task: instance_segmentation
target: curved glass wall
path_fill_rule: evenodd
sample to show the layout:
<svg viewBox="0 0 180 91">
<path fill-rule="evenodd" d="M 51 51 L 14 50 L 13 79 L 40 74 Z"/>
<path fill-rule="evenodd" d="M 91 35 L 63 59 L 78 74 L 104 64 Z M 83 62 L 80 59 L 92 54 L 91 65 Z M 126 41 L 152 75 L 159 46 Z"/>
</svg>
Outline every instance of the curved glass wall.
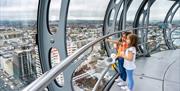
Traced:
<svg viewBox="0 0 180 91">
<path fill-rule="evenodd" d="M 42 72 L 38 54 L 38 51 L 36 43 L 37 25 L 37 18 L 38 4 L 38 0 L 0 0 L 0 62 L 0 90 L 3 91 L 18 91 L 30 83 L 42 74 Z"/>
<path fill-rule="evenodd" d="M 152 5 L 150 9 L 149 21 L 149 25 L 152 26 L 156 26 L 156 27 L 164 25 L 164 21 L 167 14 L 172 5 L 173 5 L 174 1 L 162 0 L 156 0 Z M 163 35 L 163 28 L 158 28 L 160 29 L 156 29 L 154 30 L 150 29 L 149 28 L 147 37 L 148 39 L 148 44 L 149 52 L 155 52 L 164 50 L 168 49 L 165 43 Z M 147 9 L 147 5 L 146 3 L 146 7 Z M 166 5 L 166 7 L 163 6 Z"/>
<path fill-rule="evenodd" d="M 7 91 L 18 91 L 30 83 L 42 74 L 41 65 L 39 59 L 38 53 L 38 49 L 36 44 L 37 22 L 38 0 L 0 0 L 0 62 L 0 90 Z M 103 21 L 108 4 L 110 0 L 94 0 L 89 1 L 87 0 L 72 0 L 70 1 L 66 31 L 66 43 L 68 55 L 70 55 L 83 46 L 88 43 L 96 39 L 102 35 L 102 31 Z M 76 69 L 74 69 L 75 71 L 73 75 L 73 85 L 76 91 L 83 90 L 91 91 L 94 86 L 99 78 L 104 68 L 104 60 L 107 56 L 104 47 L 103 42 L 102 42 L 95 45 L 89 50 L 80 56 L 81 58 L 74 62 L 85 61 Z M 158 23 L 163 21 L 167 12 L 171 6 L 175 2 L 164 0 L 157 0 L 152 6 L 150 13 L 150 25 L 158 26 Z M 58 27 L 60 14 L 61 0 L 50 0 L 49 10 L 48 14 L 49 22 L 49 31 L 53 34 L 60 30 Z M 162 39 L 162 29 L 154 29 L 152 30 L 148 30 L 148 39 L 150 42 L 155 40 Z M 130 6 L 127 15 L 127 20 L 132 21 L 138 8 L 140 4 L 139 0 L 137 5 L 137 0 L 134 0 Z M 51 65 L 52 67 L 59 63 L 60 63 L 59 51 L 55 48 L 51 48 Z M 116 72 L 112 69 L 109 69 L 108 73 L 104 77 L 99 87 L 99 90 L 102 90 L 103 88 Z M 60 86 L 64 86 L 64 81 L 63 74 L 61 74 L 55 79 Z M 172 38 L 175 38 L 179 37 L 179 27 L 172 34 Z M 172 24 L 176 24 L 176 19 L 179 25 L 179 13 L 176 14 Z M 113 9 L 109 19 L 110 26 L 112 25 L 112 21 L 114 17 L 114 12 Z M 160 42 L 148 45 L 150 46 L 156 46 L 164 43 L 160 41 Z M 179 46 L 179 40 L 175 39 L 174 42 L 176 46 Z M 114 0 L 116 4 L 120 2 L 120 0 Z M 117 21 L 119 20 L 120 14 L 119 12 L 118 16 Z M 165 7 L 162 5 L 168 5 Z M 120 8 L 120 12 L 123 10 Z M 128 25 L 131 26 L 131 23 Z"/>
</svg>

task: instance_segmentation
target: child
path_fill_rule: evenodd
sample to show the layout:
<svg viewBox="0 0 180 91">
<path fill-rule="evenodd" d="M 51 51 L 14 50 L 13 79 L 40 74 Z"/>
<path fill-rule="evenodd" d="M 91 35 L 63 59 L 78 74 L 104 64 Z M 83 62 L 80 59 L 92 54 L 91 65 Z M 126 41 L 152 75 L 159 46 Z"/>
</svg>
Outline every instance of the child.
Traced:
<svg viewBox="0 0 180 91">
<path fill-rule="evenodd" d="M 114 80 L 119 83 L 117 83 L 118 86 L 122 86 L 126 84 L 124 83 L 126 80 L 127 76 L 125 68 L 123 66 L 124 62 L 124 58 L 120 56 L 121 52 L 124 52 L 128 46 L 127 42 L 126 44 L 127 35 L 131 33 L 128 32 L 123 32 L 122 34 L 122 38 L 120 39 L 118 43 L 117 54 L 118 64 L 118 68 L 120 72 L 119 74 L 121 75 L 119 75 L 120 77 L 123 81 L 122 81 L 119 79 Z"/>
<path fill-rule="evenodd" d="M 123 51 L 120 55 L 120 57 L 123 57 L 124 59 L 124 65 L 123 65 L 126 70 L 128 82 L 128 86 L 127 90 L 128 89 L 127 91 L 133 91 L 134 83 L 133 76 L 133 72 L 136 67 L 135 63 L 136 53 L 136 48 L 138 40 L 138 37 L 134 34 L 130 34 L 127 36 L 127 40 L 126 40 L 128 44 L 128 48 L 126 49 L 125 54 Z"/>
<path fill-rule="evenodd" d="M 128 46 L 128 44 L 126 42 L 127 35 L 131 34 L 129 33 L 131 32 L 124 32 L 123 31 L 122 36 L 119 41 L 117 40 L 112 41 L 114 40 L 108 40 L 111 42 L 115 42 L 113 43 L 117 44 L 117 49 L 116 47 L 117 52 L 117 56 L 118 64 L 119 74 L 120 78 L 115 80 L 117 82 L 119 83 L 116 85 L 121 86 L 125 85 L 125 83 L 123 82 L 125 82 L 127 77 L 125 68 L 123 66 L 124 62 L 124 58 L 120 57 L 120 53 L 125 51 Z M 113 67 L 115 67 L 114 64 Z M 123 81 L 121 81 L 122 78 Z"/>
</svg>

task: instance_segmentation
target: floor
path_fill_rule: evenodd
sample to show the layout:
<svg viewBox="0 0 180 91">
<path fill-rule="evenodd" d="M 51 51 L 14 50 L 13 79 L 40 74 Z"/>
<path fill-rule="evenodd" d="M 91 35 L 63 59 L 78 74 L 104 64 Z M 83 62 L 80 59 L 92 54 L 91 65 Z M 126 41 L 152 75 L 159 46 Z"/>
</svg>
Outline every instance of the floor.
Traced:
<svg viewBox="0 0 180 91">
<path fill-rule="evenodd" d="M 176 49 L 178 50 L 170 50 L 157 53 L 151 55 L 151 57 L 140 58 L 136 60 L 136 65 L 137 67 L 134 72 L 134 76 L 135 84 L 134 91 L 180 91 L 180 49 Z M 123 91 L 117 84 L 115 81 L 113 85 L 110 90 L 111 91 Z"/>
</svg>

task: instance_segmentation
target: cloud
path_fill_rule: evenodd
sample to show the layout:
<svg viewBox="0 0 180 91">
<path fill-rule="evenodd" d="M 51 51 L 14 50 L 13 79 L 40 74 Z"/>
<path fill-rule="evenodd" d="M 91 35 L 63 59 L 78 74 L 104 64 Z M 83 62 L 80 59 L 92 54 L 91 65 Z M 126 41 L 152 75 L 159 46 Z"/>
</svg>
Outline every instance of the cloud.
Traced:
<svg viewBox="0 0 180 91">
<path fill-rule="evenodd" d="M 4 4 L 0 6 L 0 20 L 32 20 L 36 19 L 37 15 L 38 0 L 0 0 L 0 3 L 2 3 Z"/>
<path fill-rule="evenodd" d="M 172 5 L 173 5 L 174 1 L 160 0 L 156 0 L 153 4 L 150 10 L 150 20 L 160 20 L 164 21 L 165 17 Z"/>
<path fill-rule="evenodd" d="M 90 0 L 71 0 L 70 3 L 70 5 L 68 15 L 69 13 L 68 17 L 69 19 L 73 19 L 77 17 L 79 20 L 82 16 L 82 19 L 102 19 L 100 20 L 104 19 L 105 12 L 109 2 L 109 0 L 91 0 L 91 2 L 88 1 Z"/>
</svg>

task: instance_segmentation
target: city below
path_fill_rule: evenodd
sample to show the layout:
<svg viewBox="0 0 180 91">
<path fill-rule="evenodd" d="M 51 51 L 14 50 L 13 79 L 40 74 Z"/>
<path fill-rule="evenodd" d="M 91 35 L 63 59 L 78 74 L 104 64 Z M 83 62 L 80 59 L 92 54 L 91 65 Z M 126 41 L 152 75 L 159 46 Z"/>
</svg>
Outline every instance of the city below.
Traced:
<svg viewBox="0 0 180 91">
<path fill-rule="evenodd" d="M 36 40 L 37 32 L 37 21 L 0 21 L 0 88 L 4 91 L 18 91 L 30 83 L 42 74 L 41 64 L 40 62 Z M 84 62 L 77 68 L 74 74 L 73 83 L 75 87 L 78 91 L 82 90 L 82 87 L 86 91 L 90 91 L 96 82 L 105 65 L 103 61 L 106 55 L 105 51 L 101 44 L 96 44 L 92 50 L 88 51 L 82 56 L 88 55 Z M 68 20 L 66 31 L 66 39 L 67 49 L 68 55 L 70 55 L 83 46 L 103 35 L 102 34 L 103 20 Z M 154 30 L 149 30 L 148 37 L 150 39 L 149 41 L 163 40 L 162 30 L 161 28 Z M 57 49 L 51 49 L 51 63 L 53 67 L 60 62 L 60 57 Z M 58 21 L 51 21 L 49 25 L 50 25 L 50 32 L 56 32 L 58 29 Z M 58 84 L 63 85 L 64 82 L 63 73 L 56 78 Z M 113 69 L 105 76 L 104 83 L 105 83 L 109 80 L 113 73 Z M 159 26 L 164 23 L 158 21 L 151 21 L 150 26 Z M 157 43 L 153 42 L 148 44 L 151 52 L 157 45 Z M 180 32 L 175 30 L 172 34 L 174 38 L 180 37 Z M 164 41 L 161 41 L 158 43 L 163 45 L 158 50 L 162 50 L 166 49 Z M 175 38 L 174 43 L 177 47 L 180 47 L 180 40 Z M 132 28 L 132 22 L 127 22 L 127 28 Z M 172 27 L 179 24 L 180 21 L 176 21 L 172 23 Z M 83 83 L 85 85 L 80 85 Z"/>
</svg>

